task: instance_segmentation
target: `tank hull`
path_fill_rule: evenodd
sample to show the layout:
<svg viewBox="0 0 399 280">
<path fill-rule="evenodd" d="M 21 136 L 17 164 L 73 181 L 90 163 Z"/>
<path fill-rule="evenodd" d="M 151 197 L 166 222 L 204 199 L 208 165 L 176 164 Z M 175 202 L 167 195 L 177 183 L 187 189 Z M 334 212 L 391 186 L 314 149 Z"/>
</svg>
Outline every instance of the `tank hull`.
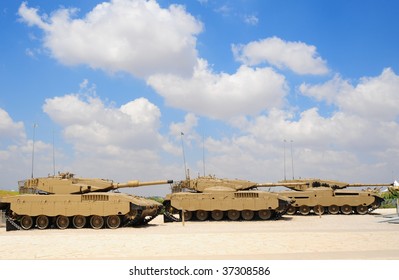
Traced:
<svg viewBox="0 0 399 280">
<path fill-rule="evenodd" d="M 130 226 L 144 224 L 159 214 L 162 208 L 162 204 L 154 201 L 131 195 L 119 193 L 104 193 L 98 192 L 79 195 L 48 195 L 26 194 L 9 197 L 4 197 L 0 202 L 0 208 L 6 211 L 7 219 L 7 223 L 12 224 L 6 228 L 28 229 L 37 227 L 41 229 L 54 227 L 63 228 L 71 227 L 80 228 L 84 227 L 101 228 L 105 227 L 112 228 L 116 228 L 122 226 Z"/>
<path fill-rule="evenodd" d="M 168 212 L 180 213 L 185 212 L 184 216 L 186 220 L 205 220 L 209 219 L 216 220 L 226 219 L 235 220 L 241 219 L 246 220 L 250 220 L 259 218 L 263 220 L 274 218 L 279 218 L 290 206 L 291 200 L 276 194 L 259 191 L 240 191 L 238 192 L 228 192 L 200 193 L 180 192 L 167 195 L 164 204 Z"/>
<path fill-rule="evenodd" d="M 310 189 L 303 191 L 283 191 L 279 193 L 292 199 L 295 201 L 287 211 L 288 214 L 294 214 L 299 213 L 305 215 L 312 213 L 318 214 L 318 215 L 327 213 L 332 214 L 366 214 L 378 208 L 383 200 L 381 197 L 374 193 L 366 191 L 344 190 L 334 190 L 330 188 L 319 188 L 315 189 Z"/>
</svg>

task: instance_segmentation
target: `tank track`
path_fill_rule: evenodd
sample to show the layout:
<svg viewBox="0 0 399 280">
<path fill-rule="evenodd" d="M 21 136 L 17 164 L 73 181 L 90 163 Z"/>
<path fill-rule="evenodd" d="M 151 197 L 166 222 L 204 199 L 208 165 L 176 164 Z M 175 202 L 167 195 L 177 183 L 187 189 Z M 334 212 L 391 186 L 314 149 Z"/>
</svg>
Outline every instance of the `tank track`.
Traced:
<svg viewBox="0 0 399 280">
<path fill-rule="evenodd" d="M 163 215 L 164 219 L 164 223 L 171 222 L 181 222 L 182 220 L 181 218 L 177 218 L 171 213 L 165 210 L 165 211 Z"/>
<path fill-rule="evenodd" d="M 21 230 L 22 230 L 22 227 L 20 226 L 6 213 L 5 215 L 6 219 L 6 231 Z"/>
<path fill-rule="evenodd" d="M 157 217 L 157 215 L 149 216 L 143 218 L 141 217 L 142 213 L 141 209 L 140 211 L 139 209 L 138 213 L 135 218 L 131 220 L 127 220 L 122 226 L 123 227 L 128 227 L 137 225 L 138 226 L 142 225 L 146 225 L 151 221 Z"/>
<path fill-rule="evenodd" d="M 157 215 L 152 215 L 154 216 L 148 216 L 144 218 L 143 223 L 145 225 L 149 223 L 151 221 L 157 217 Z"/>
<path fill-rule="evenodd" d="M 123 227 L 128 227 L 138 224 L 140 220 L 142 212 L 142 210 L 138 210 L 137 214 L 135 218 L 131 220 L 127 220 L 122 226 Z"/>
<path fill-rule="evenodd" d="M 141 211 L 133 220 L 129 220 L 125 221 L 126 222 L 120 226 L 123 227 L 128 227 L 136 225 L 145 225 L 147 224 L 157 216 L 158 215 L 147 217 L 146 217 L 143 219 L 141 219 Z M 5 213 L 6 223 L 6 231 L 23 230 L 23 228 L 10 216 L 6 214 Z"/>
<path fill-rule="evenodd" d="M 175 222 L 182 222 L 182 214 L 179 210 L 174 208 L 170 206 L 170 201 L 164 201 L 164 211 L 163 215 L 164 219 L 164 223 Z M 270 219 L 267 220 L 278 220 L 287 212 L 289 205 L 290 204 L 287 204 L 282 206 L 283 209 L 279 211 L 274 210 Z M 179 218 L 175 217 L 174 214 L 169 210 L 174 210 L 178 212 L 179 214 Z M 255 217 L 252 221 L 257 219 Z M 223 220 L 227 220 L 229 219 L 225 219 Z"/>
</svg>

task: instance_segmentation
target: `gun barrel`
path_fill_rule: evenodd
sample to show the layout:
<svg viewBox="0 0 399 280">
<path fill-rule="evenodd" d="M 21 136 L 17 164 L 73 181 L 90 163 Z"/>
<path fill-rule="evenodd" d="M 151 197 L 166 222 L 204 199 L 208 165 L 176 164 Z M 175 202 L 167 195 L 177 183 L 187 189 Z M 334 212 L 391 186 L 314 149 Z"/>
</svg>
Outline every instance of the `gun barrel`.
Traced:
<svg viewBox="0 0 399 280">
<path fill-rule="evenodd" d="M 133 188 L 137 187 L 153 185 L 172 184 L 173 182 L 173 180 L 165 180 L 153 181 L 141 182 L 137 180 L 133 180 L 125 183 L 119 183 L 115 185 L 115 188 Z"/>
<path fill-rule="evenodd" d="M 368 186 L 373 187 L 388 186 L 392 186 L 395 184 L 391 183 L 386 184 L 388 183 L 369 184 L 359 183 L 355 183 L 353 184 L 348 184 L 347 187 L 363 187 Z"/>
<path fill-rule="evenodd" d="M 256 184 L 256 187 L 280 187 L 285 186 L 287 187 L 292 186 L 309 185 L 309 183 L 305 182 L 302 183 L 298 182 L 278 182 L 276 183 L 260 183 Z"/>
</svg>

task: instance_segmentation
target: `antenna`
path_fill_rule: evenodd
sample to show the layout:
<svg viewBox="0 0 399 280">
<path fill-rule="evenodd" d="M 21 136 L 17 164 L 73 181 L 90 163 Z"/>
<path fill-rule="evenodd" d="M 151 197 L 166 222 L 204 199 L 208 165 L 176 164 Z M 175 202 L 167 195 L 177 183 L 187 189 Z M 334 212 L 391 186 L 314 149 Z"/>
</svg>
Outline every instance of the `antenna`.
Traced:
<svg viewBox="0 0 399 280">
<path fill-rule="evenodd" d="M 286 180 L 286 141 L 284 138 L 284 180 Z"/>
<path fill-rule="evenodd" d="M 294 181 L 294 168 L 293 153 L 293 148 L 292 146 L 293 140 L 290 140 L 291 148 L 291 153 L 292 167 L 292 178 Z"/>
<path fill-rule="evenodd" d="M 55 176 L 55 147 L 54 132 L 54 128 L 53 131 L 53 140 L 52 138 L 53 142 L 53 176 Z"/>
<path fill-rule="evenodd" d="M 204 141 L 205 141 L 204 139 L 205 137 L 203 133 L 203 140 L 202 138 L 203 142 L 203 148 L 202 146 L 203 150 L 203 174 L 204 178 L 206 176 L 205 165 L 205 148 Z"/>
<path fill-rule="evenodd" d="M 186 179 L 188 179 L 187 170 L 186 163 L 185 154 L 184 147 L 183 138 L 184 134 L 185 133 L 181 132 L 181 140 L 182 150 L 184 165 L 185 175 Z"/>
<path fill-rule="evenodd" d="M 35 132 L 37 126 L 38 126 L 35 122 L 33 125 L 33 136 L 32 151 L 32 165 L 31 178 L 33 178 L 34 174 L 34 154 L 35 138 Z"/>
</svg>

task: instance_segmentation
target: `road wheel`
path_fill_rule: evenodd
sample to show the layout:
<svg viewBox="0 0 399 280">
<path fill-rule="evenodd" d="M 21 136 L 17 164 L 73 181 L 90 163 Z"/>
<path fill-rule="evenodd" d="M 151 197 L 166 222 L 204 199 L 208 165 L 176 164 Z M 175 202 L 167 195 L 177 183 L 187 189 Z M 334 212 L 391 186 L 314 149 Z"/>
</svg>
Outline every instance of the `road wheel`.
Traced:
<svg viewBox="0 0 399 280">
<path fill-rule="evenodd" d="M 372 209 L 374 210 L 380 207 L 381 205 L 382 199 L 381 199 L 378 197 L 376 197 L 375 200 L 371 205 Z"/>
<path fill-rule="evenodd" d="M 241 212 L 241 216 L 243 219 L 249 221 L 247 220 L 252 220 L 254 216 L 254 212 L 251 210 L 244 210 Z"/>
<path fill-rule="evenodd" d="M 272 214 L 273 213 L 269 210 L 265 209 L 263 210 L 259 210 L 258 213 L 258 217 L 263 220 L 267 220 L 271 218 Z"/>
<path fill-rule="evenodd" d="M 23 215 L 20 221 L 20 226 L 25 230 L 27 230 L 31 228 L 33 224 L 33 222 L 32 217 L 28 215 L 24 215 L 24 217 Z"/>
<path fill-rule="evenodd" d="M 297 211 L 296 207 L 295 207 L 291 205 L 291 207 L 290 205 L 286 213 L 289 215 L 294 215 Z"/>
<path fill-rule="evenodd" d="M 49 220 L 47 216 L 43 215 L 39 215 L 36 219 L 36 225 L 38 229 L 45 229 L 47 228 L 49 224 Z"/>
<path fill-rule="evenodd" d="M 208 217 L 208 212 L 203 210 L 198 210 L 196 213 L 196 218 L 201 221 L 203 221 L 207 219 Z"/>
<path fill-rule="evenodd" d="M 306 205 L 302 205 L 301 207 L 300 205 L 299 212 L 303 215 L 308 215 L 310 212 L 310 207 Z"/>
<path fill-rule="evenodd" d="M 97 215 L 93 215 L 90 220 L 90 224 L 93 229 L 101 229 L 103 227 L 104 223 L 103 217 Z"/>
<path fill-rule="evenodd" d="M 191 211 L 184 211 L 184 219 L 185 221 L 189 221 L 191 220 L 193 216 L 193 212 Z"/>
<path fill-rule="evenodd" d="M 363 215 L 367 213 L 368 211 L 368 210 L 367 206 L 361 205 L 360 205 L 356 207 L 356 212 L 361 215 Z"/>
<path fill-rule="evenodd" d="M 339 213 L 339 207 L 336 205 L 331 205 L 328 207 L 328 211 L 329 213 L 334 215 Z"/>
<path fill-rule="evenodd" d="M 240 216 L 240 215 L 239 211 L 235 210 L 229 210 L 227 213 L 228 218 L 233 221 L 238 220 Z"/>
<path fill-rule="evenodd" d="M 313 209 L 314 213 L 317 215 L 323 215 L 325 211 L 324 207 L 320 205 L 316 205 Z"/>
<path fill-rule="evenodd" d="M 78 229 L 80 229 L 84 227 L 86 223 L 86 217 L 85 217 L 81 215 L 76 215 L 75 217 L 74 215 L 73 221 L 72 219 L 73 225 L 74 227 Z"/>
<path fill-rule="evenodd" d="M 217 221 L 222 220 L 223 216 L 223 212 L 219 210 L 213 210 L 211 214 L 212 219 Z"/>
<path fill-rule="evenodd" d="M 121 220 L 119 216 L 115 215 L 112 215 L 107 217 L 107 221 L 106 221 L 108 228 L 113 229 L 115 229 L 119 227 L 121 223 Z"/>
<path fill-rule="evenodd" d="M 59 229 L 66 229 L 69 225 L 69 221 L 68 217 L 61 215 L 56 218 L 56 224 Z"/>
<path fill-rule="evenodd" d="M 349 205 L 345 205 L 341 206 L 341 212 L 346 215 L 348 215 L 352 213 L 352 207 Z"/>
</svg>

